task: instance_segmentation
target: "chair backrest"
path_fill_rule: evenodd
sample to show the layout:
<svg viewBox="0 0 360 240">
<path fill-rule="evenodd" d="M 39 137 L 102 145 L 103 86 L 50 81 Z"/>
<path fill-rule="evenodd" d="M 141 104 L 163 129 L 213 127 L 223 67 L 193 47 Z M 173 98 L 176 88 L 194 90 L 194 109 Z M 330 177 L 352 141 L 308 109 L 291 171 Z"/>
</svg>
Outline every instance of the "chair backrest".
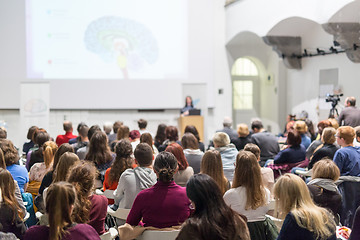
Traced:
<svg viewBox="0 0 360 240">
<path fill-rule="evenodd" d="M 114 199 L 114 193 L 113 195 L 114 191 L 115 190 L 107 190 L 109 189 L 105 190 L 103 195 L 108 199 Z"/>
<path fill-rule="evenodd" d="M 175 240 L 178 235 L 180 231 L 181 230 L 166 231 L 148 230 L 147 230 L 143 232 L 144 233 L 135 239 L 140 240 Z"/>
<path fill-rule="evenodd" d="M 130 211 L 130 209 L 119 208 L 115 211 L 114 211 L 108 207 L 107 213 L 112 216 L 116 218 L 123 219 L 121 220 L 126 220 L 128 215 Z"/>
<path fill-rule="evenodd" d="M 360 206 L 360 182 L 354 181 L 345 181 L 341 183 L 338 186 L 339 191 L 342 197 L 342 210 L 340 216 L 340 220 L 342 224 L 343 225 L 351 228 L 356 209 Z"/>
<path fill-rule="evenodd" d="M 96 179 L 95 182 L 95 188 L 102 188 L 103 186 L 102 182 L 100 181 L 102 180 Z"/>
<path fill-rule="evenodd" d="M 110 232 L 107 232 L 105 233 L 101 235 L 100 234 L 100 239 L 103 240 L 112 240 L 112 238 Z"/>
</svg>

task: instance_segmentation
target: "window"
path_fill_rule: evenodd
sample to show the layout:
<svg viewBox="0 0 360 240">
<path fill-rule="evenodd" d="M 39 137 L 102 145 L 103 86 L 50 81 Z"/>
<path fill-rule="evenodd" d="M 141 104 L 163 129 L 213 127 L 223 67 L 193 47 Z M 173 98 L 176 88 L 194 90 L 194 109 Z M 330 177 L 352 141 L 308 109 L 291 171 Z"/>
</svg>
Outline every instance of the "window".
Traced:
<svg viewBox="0 0 360 240">
<path fill-rule="evenodd" d="M 255 64 L 250 60 L 246 58 L 240 58 L 236 60 L 232 68 L 232 70 L 231 74 L 234 76 L 258 76 L 258 70 Z"/>
<path fill-rule="evenodd" d="M 253 81 L 251 80 L 242 80 L 240 81 L 233 81 L 233 108 L 236 110 L 244 109 L 243 110 L 249 109 L 253 109 Z"/>
</svg>

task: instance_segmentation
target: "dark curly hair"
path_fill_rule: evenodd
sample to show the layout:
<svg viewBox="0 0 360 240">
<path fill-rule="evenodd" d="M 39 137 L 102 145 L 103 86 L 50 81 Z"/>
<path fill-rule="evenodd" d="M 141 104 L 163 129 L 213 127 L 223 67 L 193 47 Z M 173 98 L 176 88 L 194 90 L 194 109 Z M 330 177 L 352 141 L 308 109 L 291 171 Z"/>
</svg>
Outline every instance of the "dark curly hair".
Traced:
<svg viewBox="0 0 360 240">
<path fill-rule="evenodd" d="M 178 162 L 175 156 L 170 152 L 167 152 L 163 151 L 165 152 L 160 152 L 157 156 L 155 160 L 154 166 L 154 170 L 158 173 L 159 177 L 159 180 L 163 182 L 168 182 L 172 181 L 174 175 L 177 167 L 178 166 Z"/>
<path fill-rule="evenodd" d="M 6 165 L 6 166 L 10 166 L 16 163 L 19 159 L 18 151 L 16 149 L 11 141 L 6 139 L 0 139 L 0 147 L 3 152 Z"/>
</svg>

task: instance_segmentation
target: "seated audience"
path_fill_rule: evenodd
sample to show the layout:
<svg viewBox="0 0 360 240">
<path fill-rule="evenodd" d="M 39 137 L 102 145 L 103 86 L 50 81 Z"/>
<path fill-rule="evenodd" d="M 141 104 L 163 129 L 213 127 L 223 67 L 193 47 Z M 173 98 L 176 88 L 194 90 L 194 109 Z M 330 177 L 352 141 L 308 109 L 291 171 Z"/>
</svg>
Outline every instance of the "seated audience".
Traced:
<svg viewBox="0 0 360 240">
<path fill-rule="evenodd" d="M 26 162 L 26 167 L 28 171 L 29 171 L 34 164 L 44 162 L 43 153 L 43 147 L 44 143 L 50 140 L 50 137 L 48 133 L 41 131 L 40 131 L 36 134 L 35 139 L 35 143 L 37 144 L 38 148 L 37 150 L 32 151 L 30 155 L 30 159 Z"/>
<path fill-rule="evenodd" d="M 42 148 L 43 148 L 43 156 L 44 162 L 39 163 L 35 163 L 31 168 L 29 172 L 29 181 L 32 182 L 32 181 L 41 182 L 45 174 L 49 171 L 52 166 L 54 157 L 55 154 L 58 149 L 58 147 L 55 142 L 50 141 L 46 141 L 48 142 L 45 142 Z"/>
<path fill-rule="evenodd" d="M 37 126 L 33 126 L 29 128 L 27 135 L 27 139 L 31 141 L 24 143 L 23 148 L 23 152 L 26 156 L 27 154 L 31 148 L 33 148 L 35 144 L 33 141 L 33 135 L 36 130 L 38 130 L 38 127 Z"/>
<path fill-rule="evenodd" d="M 152 187 L 156 182 L 157 178 L 152 168 L 153 154 L 151 147 L 145 143 L 141 143 L 137 145 L 134 153 L 135 161 L 139 166 L 133 169 L 127 169 L 121 174 L 117 188 L 114 193 L 116 209 L 117 207 L 129 209 L 131 208 L 136 197 L 138 193 L 145 189 Z"/>
<path fill-rule="evenodd" d="M 165 150 L 167 152 L 171 152 L 176 158 L 178 162 L 178 170 L 174 175 L 174 179 L 175 183 L 183 187 L 185 186 L 189 178 L 194 174 L 194 170 L 193 169 L 188 163 L 186 159 L 182 148 L 179 144 L 175 143 L 171 143 Z"/>
<path fill-rule="evenodd" d="M 105 234 L 105 230 L 104 226 L 108 203 L 106 197 L 102 195 L 98 195 L 92 194 L 95 182 L 95 178 L 97 173 L 95 166 L 93 164 L 86 161 L 82 161 L 81 163 L 77 165 L 72 168 L 67 181 L 75 187 L 78 200 L 74 207 L 72 218 L 75 222 L 80 223 L 87 223 L 94 228 L 99 235 Z M 106 145 L 107 147 L 107 140 Z"/>
<path fill-rule="evenodd" d="M 112 130 L 112 123 L 110 122 L 105 122 L 103 125 L 103 130 L 107 136 L 108 138 Z"/>
<path fill-rule="evenodd" d="M 18 202 L 15 196 L 15 182 L 10 173 L 6 169 L 0 168 L 0 231 L 2 232 L 15 234 L 19 239 L 23 239 L 23 235 L 25 234 L 26 228 L 25 223 L 24 225 L 23 219 L 25 215 Z"/>
<path fill-rule="evenodd" d="M 146 143 L 151 147 L 153 152 L 154 158 L 154 160 L 157 155 L 159 153 L 157 148 L 155 147 L 152 136 L 150 133 L 143 133 L 140 138 L 140 143 Z"/>
<path fill-rule="evenodd" d="M 201 160 L 204 154 L 199 148 L 198 140 L 196 138 L 192 133 L 189 132 L 184 134 L 181 140 L 181 143 L 184 150 L 183 151 L 187 160 L 189 164 L 193 169 L 195 174 L 199 173 L 200 171 Z"/>
<path fill-rule="evenodd" d="M 7 139 L 7 130 L 3 127 L 1 125 L 0 130 L 0 139 Z"/>
<path fill-rule="evenodd" d="M 77 224 L 73 221 L 71 216 L 73 212 L 74 206 L 80 200 L 76 198 L 75 188 L 71 184 L 64 182 L 53 183 L 49 188 L 46 200 L 46 210 L 49 220 L 49 226 L 41 225 L 34 226 L 27 230 L 24 239 L 27 240 L 37 240 L 41 239 L 60 240 L 60 239 L 67 240 L 73 239 L 80 240 L 101 240 L 94 228 L 86 224 Z"/>
<path fill-rule="evenodd" d="M 18 152 L 11 141 L 6 139 L 0 139 L 0 147 L 3 153 L 6 165 L 6 170 L 8 170 L 11 174 L 14 180 L 17 182 L 20 189 L 21 193 L 25 192 L 27 188 L 29 180 L 28 172 L 24 166 L 17 165 L 16 163 L 18 162 L 19 158 Z"/>
<path fill-rule="evenodd" d="M 140 135 L 144 134 L 145 133 L 149 133 L 152 137 L 153 135 L 153 134 L 149 132 L 146 128 L 148 123 L 145 119 L 140 119 L 137 121 Z"/>
<path fill-rule="evenodd" d="M 110 148 L 114 153 L 115 149 L 115 146 L 117 142 L 118 141 L 122 139 L 126 139 L 129 140 L 130 130 L 128 126 L 122 125 L 121 125 L 118 130 L 117 132 L 117 136 L 116 141 L 114 141 L 110 144 Z"/>
<path fill-rule="evenodd" d="M 213 178 L 213 179 L 217 184 L 222 194 L 223 195 L 226 191 L 230 189 L 231 185 L 229 180 L 224 176 L 223 167 L 222 161 L 220 153 L 216 150 L 207 150 L 202 158 L 200 172 L 202 174 L 206 174 Z"/>
<path fill-rule="evenodd" d="M 246 219 L 232 210 L 225 203 L 222 197 L 222 193 L 217 184 L 212 178 L 205 174 L 197 174 L 190 178 L 189 182 L 187 184 L 186 189 L 187 195 L 194 205 L 195 210 L 193 215 L 185 221 L 179 234 L 176 240 L 201 239 L 235 239 L 250 240 L 249 232 L 246 225 Z"/>
<path fill-rule="evenodd" d="M 232 142 L 236 147 L 238 151 L 244 149 L 244 146 L 249 143 L 251 143 L 251 137 L 250 133 L 246 124 L 239 124 L 237 127 L 237 129 L 238 137 L 234 139 L 231 139 Z"/>
<path fill-rule="evenodd" d="M 205 152 L 205 147 L 204 143 L 200 141 L 200 137 L 198 131 L 195 126 L 191 125 L 187 125 L 184 130 L 184 134 L 187 133 L 191 133 L 196 137 L 198 145 L 198 148 L 203 152 Z"/>
<path fill-rule="evenodd" d="M 134 151 L 136 147 L 140 142 L 140 136 L 141 136 L 138 130 L 132 130 L 129 135 L 129 139 L 131 143 L 133 150 Z"/>
<path fill-rule="evenodd" d="M 307 185 L 312 197 L 314 201 L 318 206 L 323 207 L 331 211 L 335 215 L 336 219 L 341 210 L 342 198 L 339 192 L 335 183 L 339 179 L 340 173 L 338 168 L 334 162 L 330 159 L 324 159 L 319 161 L 314 165 L 313 170 L 312 179 Z"/>
<path fill-rule="evenodd" d="M 123 122 L 119 121 L 115 121 L 113 125 L 113 134 L 109 134 L 108 137 L 108 141 L 109 147 L 113 141 L 116 141 L 117 137 L 117 133 L 119 128 L 120 128 L 121 125 L 123 125 Z"/>
<path fill-rule="evenodd" d="M 159 151 L 159 146 L 163 144 L 163 143 L 166 139 L 166 137 L 165 130 L 167 126 L 164 124 L 159 124 L 158 126 L 156 135 L 154 140 L 154 144 Z"/>
<path fill-rule="evenodd" d="M 84 125 L 81 125 L 79 129 L 78 128 L 79 135 L 76 139 L 76 142 L 72 144 L 71 144 L 74 149 L 75 153 L 77 153 L 78 149 L 82 148 L 88 145 L 89 144 L 89 140 L 88 135 L 89 128 L 86 124 L 82 124 Z"/>
<path fill-rule="evenodd" d="M 292 132 L 289 132 L 287 138 L 287 147 L 280 151 L 274 158 L 273 164 L 280 164 L 297 163 L 305 160 L 306 149 L 305 148 L 301 143 L 301 139 L 300 135 L 297 134 Z"/>
<path fill-rule="evenodd" d="M 166 152 L 162 152 L 155 158 L 154 170 L 158 178 L 157 182 L 153 187 L 144 190 L 139 193 L 136 198 L 128 216 L 126 222 L 131 225 L 134 226 L 138 225 L 141 219 L 145 227 L 150 226 L 159 228 L 163 228 L 180 225 L 190 216 L 190 202 L 186 195 L 186 188 L 178 185 L 172 180 L 178 166 L 178 161 L 172 153 Z"/>
<path fill-rule="evenodd" d="M 56 139 L 56 144 L 59 146 L 64 143 L 68 143 L 70 139 L 78 138 L 77 137 L 77 136 L 72 134 L 73 130 L 73 127 L 71 122 L 69 121 L 64 121 L 63 124 L 63 129 L 65 132 L 65 134 L 63 135 L 58 135 Z"/>
<path fill-rule="evenodd" d="M 230 117 L 226 116 L 223 121 L 223 129 L 218 130 L 215 132 L 222 132 L 227 134 L 231 140 L 234 139 L 238 138 L 238 134 L 236 130 L 232 129 L 232 119 Z"/>
<path fill-rule="evenodd" d="M 214 135 L 213 140 L 213 145 L 214 143 L 215 150 L 219 151 L 221 156 L 223 167 L 224 174 L 226 178 L 230 181 L 234 180 L 233 179 L 234 172 L 235 168 L 234 164 L 235 164 L 237 153 L 238 155 L 238 151 L 235 146 L 235 145 L 230 143 L 230 139 L 228 135 L 226 133 L 222 132 L 218 132 Z"/>
<path fill-rule="evenodd" d="M 178 142 L 178 129 L 174 126 L 167 126 L 165 129 L 165 133 L 166 139 L 158 148 L 159 152 L 161 152 L 165 150 L 167 146 L 173 143 Z"/>
<path fill-rule="evenodd" d="M 266 217 L 265 216 L 269 209 L 268 205 L 270 202 L 270 191 L 264 187 L 261 176 L 260 167 L 254 154 L 247 151 L 241 150 L 237 155 L 235 172 L 232 184 L 232 188 L 225 193 L 224 196 L 225 203 L 236 212 L 245 216 L 246 216 L 251 238 L 252 239 L 266 239 L 265 230 L 269 220 L 265 221 Z"/>
<path fill-rule="evenodd" d="M 301 136 L 301 143 L 305 148 L 306 149 L 310 146 L 311 142 L 311 138 L 306 135 L 308 131 L 308 128 L 305 122 L 306 121 L 296 121 L 294 125 L 294 129 L 297 134 Z"/>
<path fill-rule="evenodd" d="M 342 126 L 337 129 L 336 138 L 338 143 L 341 147 L 335 154 L 333 159 L 336 164 L 339 168 L 341 176 L 360 176 L 360 149 L 353 146 L 353 142 L 355 135 L 355 131 L 352 127 L 348 126 Z"/>
<path fill-rule="evenodd" d="M 62 154 L 60 158 L 56 168 L 53 174 L 53 181 L 52 183 L 63 181 L 66 181 L 72 169 L 80 163 L 80 161 L 77 155 L 71 152 L 66 152 Z"/>
<path fill-rule="evenodd" d="M 285 218 L 277 240 L 292 240 L 299 239 L 297 240 L 310 239 L 322 239 L 335 240 L 336 238 L 335 234 L 336 226 L 335 222 L 331 213 L 324 208 L 319 207 L 314 204 L 312 200 L 308 189 L 304 181 L 299 177 L 293 174 L 287 173 L 280 177 L 274 186 L 274 191 L 276 202 L 276 209 L 279 209 L 281 216 Z"/>
<path fill-rule="evenodd" d="M 83 147 L 79 148 L 76 153 L 78 156 L 80 160 L 85 160 L 86 154 L 88 153 L 89 149 L 89 144 L 88 144 Z M 97 125 L 92 125 L 89 130 L 87 135 L 89 140 L 90 140 L 95 132 L 100 131 L 101 131 L 101 128 Z"/>
</svg>

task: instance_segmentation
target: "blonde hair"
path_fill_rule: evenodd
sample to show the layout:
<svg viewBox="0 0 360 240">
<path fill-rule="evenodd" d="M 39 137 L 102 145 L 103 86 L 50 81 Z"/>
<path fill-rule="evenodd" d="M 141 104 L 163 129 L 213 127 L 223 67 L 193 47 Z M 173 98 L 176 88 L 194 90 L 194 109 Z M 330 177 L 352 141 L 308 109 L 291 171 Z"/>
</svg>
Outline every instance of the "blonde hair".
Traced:
<svg viewBox="0 0 360 240">
<path fill-rule="evenodd" d="M 327 128 L 323 129 L 322 136 L 321 134 L 322 139 L 325 144 L 333 144 L 336 140 L 335 136 L 336 132 L 335 128 L 331 127 L 325 127 Z"/>
<path fill-rule="evenodd" d="M 306 121 L 296 121 L 294 125 L 294 129 L 296 130 L 298 134 L 303 134 L 307 132 L 308 130 L 308 128 L 305 122 Z"/>
<path fill-rule="evenodd" d="M 313 167 L 313 172 L 312 177 L 313 179 L 318 178 L 330 179 L 334 181 L 336 181 L 339 179 L 340 175 L 340 171 L 338 167 L 333 160 L 327 158 L 323 158 L 323 159 L 315 163 Z"/>
<path fill-rule="evenodd" d="M 328 120 L 331 124 L 332 127 L 336 129 L 338 129 L 339 128 L 339 124 L 337 120 L 334 118 L 329 118 Z"/>
<path fill-rule="evenodd" d="M 223 132 L 218 132 L 214 135 L 213 139 L 213 142 L 216 147 L 223 147 L 229 144 L 230 144 L 230 139 L 228 135 L 229 134 L 227 134 Z"/>
<path fill-rule="evenodd" d="M 243 123 L 239 124 L 237 126 L 237 133 L 238 133 L 240 137 L 245 137 L 249 135 L 249 130 L 247 125 Z"/>
<path fill-rule="evenodd" d="M 61 181 L 66 181 L 67 178 L 71 170 L 76 164 L 80 163 L 80 161 L 78 157 L 75 153 L 69 152 L 65 152 L 60 158 L 55 170 L 54 173 L 53 183 Z"/>
<path fill-rule="evenodd" d="M 258 164 L 256 156 L 252 152 L 241 150 L 238 154 L 236 158 L 236 163 L 233 182 L 232 184 L 232 188 L 236 188 L 241 186 L 245 187 L 247 196 L 245 208 L 246 210 L 251 209 L 255 209 L 266 204 L 265 193 L 265 189 L 263 183 L 261 174 L 260 165 Z"/>
<path fill-rule="evenodd" d="M 220 153 L 216 150 L 209 150 L 207 151 L 206 151 L 201 160 L 200 173 L 206 174 L 213 178 L 218 185 L 223 195 L 228 189 L 228 181 L 224 175 L 222 161 Z"/>
<path fill-rule="evenodd" d="M 48 141 L 44 143 L 43 148 L 43 156 L 45 165 L 47 169 L 50 167 L 53 162 L 55 154 L 58 149 L 58 147 L 56 143 L 52 141 Z"/>
<path fill-rule="evenodd" d="M 354 139 L 356 134 L 355 133 L 355 129 L 350 126 L 342 126 L 337 129 L 339 137 L 344 139 L 344 140 L 346 144 L 350 144 L 352 143 Z"/>
<path fill-rule="evenodd" d="M 286 173 L 286 174 L 280 177 L 274 186 L 274 193 L 276 201 L 276 209 L 280 210 L 282 217 L 291 212 L 299 226 L 308 230 L 314 234 L 314 239 L 326 239 L 335 233 L 336 225 L 331 214 L 326 209 L 316 206 L 312 200 L 310 193 L 304 181 L 299 177 L 293 174 Z"/>
</svg>

